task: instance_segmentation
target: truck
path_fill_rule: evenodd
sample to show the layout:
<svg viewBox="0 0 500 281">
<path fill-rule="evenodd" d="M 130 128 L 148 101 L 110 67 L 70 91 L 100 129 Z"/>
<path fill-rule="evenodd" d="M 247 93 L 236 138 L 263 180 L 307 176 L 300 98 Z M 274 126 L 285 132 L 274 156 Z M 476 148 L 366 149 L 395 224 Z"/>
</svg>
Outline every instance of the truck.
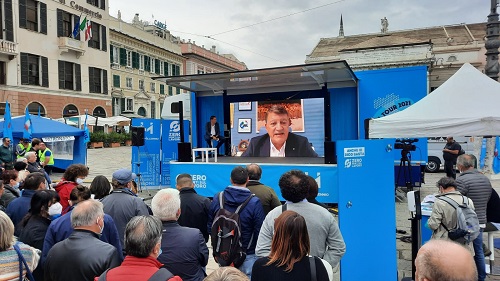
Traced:
<svg viewBox="0 0 500 281">
<path fill-rule="evenodd" d="M 431 173 L 435 173 L 440 171 L 444 166 L 443 152 L 442 151 L 446 144 L 446 137 L 433 137 L 428 139 L 428 159 L 426 167 L 426 171 Z M 474 137 L 454 137 L 454 140 L 459 143 L 464 150 L 466 154 L 473 154 L 474 147 L 473 143 L 474 141 Z"/>
</svg>

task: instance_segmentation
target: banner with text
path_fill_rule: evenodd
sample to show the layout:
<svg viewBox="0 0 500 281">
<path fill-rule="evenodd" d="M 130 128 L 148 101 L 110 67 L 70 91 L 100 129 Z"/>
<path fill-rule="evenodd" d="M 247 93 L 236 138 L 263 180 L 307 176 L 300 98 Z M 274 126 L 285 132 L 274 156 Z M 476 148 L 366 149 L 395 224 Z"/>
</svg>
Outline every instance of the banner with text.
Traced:
<svg viewBox="0 0 500 281">
<path fill-rule="evenodd" d="M 260 182 L 270 187 L 275 191 L 279 198 L 283 201 L 278 183 L 282 174 L 293 169 L 299 169 L 316 179 L 319 187 L 319 192 L 317 198 L 318 202 L 330 203 L 334 203 L 338 202 L 337 172 L 337 167 L 333 165 L 321 165 L 277 164 L 259 164 L 262 169 L 262 178 Z M 244 166 L 248 163 L 243 164 L 229 163 L 186 163 L 172 162 L 170 166 L 171 177 L 175 178 L 178 174 L 187 173 L 193 177 L 196 192 L 203 196 L 212 197 L 230 184 L 230 175 L 233 168 L 240 165 Z"/>
</svg>

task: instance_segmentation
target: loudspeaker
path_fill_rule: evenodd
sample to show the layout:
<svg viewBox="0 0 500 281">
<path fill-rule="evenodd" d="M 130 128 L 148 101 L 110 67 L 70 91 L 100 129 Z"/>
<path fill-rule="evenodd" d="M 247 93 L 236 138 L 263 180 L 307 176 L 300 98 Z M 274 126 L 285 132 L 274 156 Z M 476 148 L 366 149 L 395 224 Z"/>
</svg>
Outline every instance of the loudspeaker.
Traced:
<svg viewBox="0 0 500 281">
<path fill-rule="evenodd" d="M 191 162 L 192 160 L 191 147 L 191 143 L 187 142 L 179 142 L 178 145 L 178 162 Z"/>
<path fill-rule="evenodd" d="M 143 127 L 131 127 L 132 141 L 132 146 L 144 146 L 144 142 L 145 128 Z"/>
<path fill-rule="evenodd" d="M 336 142 L 327 141 L 324 143 L 325 159 L 325 164 L 337 164 L 336 146 Z"/>
</svg>

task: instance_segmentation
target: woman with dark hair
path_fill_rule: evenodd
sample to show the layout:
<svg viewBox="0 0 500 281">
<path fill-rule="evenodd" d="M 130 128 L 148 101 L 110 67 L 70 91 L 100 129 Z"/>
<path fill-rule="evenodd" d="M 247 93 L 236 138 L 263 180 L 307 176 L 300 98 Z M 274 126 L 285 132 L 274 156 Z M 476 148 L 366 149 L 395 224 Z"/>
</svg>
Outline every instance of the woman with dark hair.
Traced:
<svg viewBox="0 0 500 281">
<path fill-rule="evenodd" d="M 48 190 L 37 190 L 31 199 L 30 209 L 29 211 L 20 223 L 21 227 L 19 238 L 20 241 L 36 248 L 42 250 L 45 234 L 51 221 L 49 218 L 49 207 L 52 205 L 54 196 L 52 192 Z"/>
<path fill-rule="evenodd" d="M 26 162 L 18 160 L 17 161 L 14 165 L 14 169 L 20 173 L 18 175 L 21 182 L 24 181 L 24 180 L 29 173 L 30 175 L 30 173 L 27 169 L 28 164 L 26 158 L 19 158 L 26 160 Z"/>
<path fill-rule="evenodd" d="M 20 229 L 19 241 L 38 249 L 42 251 L 45 236 L 48 228 L 51 222 L 49 218 L 49 208 L 52 204 L 54 195 L 50 190 L 37 190 L 31 199 L 30 210 L 20 223 Z M 43 270 L 43 266 L 38 266 L 33 273 L 34 278 L 38 281 L 43 279 L 44 274 Z"/>
<path fill-rule="evenodd" d="M 4 192 L 0 198 L 0 203 L 5 209 L 12 201 L 20 196 L 19 191 L 20 180 L 18 178 L 18 172 L 15 170 L 5 170 L 2 174 L 2 178 L 4 185 Z"/>
<path fill-rule="evenodd" d="M 102 175 L 99 175 L 95 177 L 90 186 L 90 190 L 91 192 L 94 196 L 93 198 L 98 200 L 103 198 L 108 195 L 109 195 L 111 189 L 111 185 L 109 181 L 106 177 Z"/>
<path fill-rule="evenodd" d="M 284 212 L 275 220 L 275 232 L 272 240 L 271 251 L 268 257 L 258 259 L 253 266 L 251 281 L 283 280 L 292 281 L 304 281 L 313 280 L 312 275 L 315 274 L 317 281 L 328 281 L 332 279 L 332 270 L 330 265 L 318 257 L 309 257 L 310 247 L 309 237 L 305 220 L 302 216 L 295 212 L 289 210 Z M 327 268 L 330 267 L 330 274 Z"/>
<path fill-rule="evenodd" d="M 68 212 L 69 206 L 70 194 L 74 187 L 78 185 L 83 183 L 83 180 L 87 177 L 89 172 L 87 167 L 82 164 L 71 164 L 66 170 L 60 182 L 56 185 L 55 189 L 58 193 L 60 197 L 60 202 L 63 208 L 62 214 L 64 215 Z"/>
</svg>

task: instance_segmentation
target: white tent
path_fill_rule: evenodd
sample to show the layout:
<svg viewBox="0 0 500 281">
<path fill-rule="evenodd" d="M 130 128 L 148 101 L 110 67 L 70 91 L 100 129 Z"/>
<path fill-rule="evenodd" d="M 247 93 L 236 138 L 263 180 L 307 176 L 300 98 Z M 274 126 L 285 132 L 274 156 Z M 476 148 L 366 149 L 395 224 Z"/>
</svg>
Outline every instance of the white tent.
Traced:
<svg viewBox="0 0 500 281">
<path fill-rule="evenodd" d="M 485 136 L 500 135 L 500 84 L 482 73 L 470 64 L 465 63 L 456 73 L 437 89 L 413 105 L 402 111 L 391 115 L 369 120 L 369 138 L 403 138 L 426 137 L 457 136 Z"/>
</svg>

